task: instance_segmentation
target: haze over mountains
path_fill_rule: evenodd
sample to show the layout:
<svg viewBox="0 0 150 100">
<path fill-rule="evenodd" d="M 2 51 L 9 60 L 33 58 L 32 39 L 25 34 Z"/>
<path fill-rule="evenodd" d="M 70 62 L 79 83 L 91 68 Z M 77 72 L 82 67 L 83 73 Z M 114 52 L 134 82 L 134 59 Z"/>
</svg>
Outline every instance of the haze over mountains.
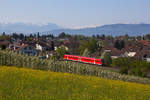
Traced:
<svg viewBox="0 0 150 100">
<path fill-rule="evenodd" d="M 11 33 L 15 33 L 13 32 L 19 33 L 23 33 L 28 34 L 36 32 L 50 31 L 55 29 L 59 29 L 62 28 L 57 25 L 52 23 L 49 23 L 45 25 L 32 24 L 20 23 L 10 23 L 6 24 L 2 23 L 0 25 L 0 32 L 3 33 L 1 32 Z"/>
<path fill-rule="evenodd" d="M 28 34 L 32 33 L 39 32 L 42 34 L 52 34 L 57 35 L 61 33 L 62 32 L 64 32 L 70 34 L 80 34 L 88 36 L 99 34 L 99 35 L 102 34 L 115 36 L 128 34 L 129 35 L 133 36 L 134 34 L 134 36 L 139 35 L 143 35 L 149 33 L 150 33 L 150 24 L 113 24 L 100 26 L 92 28 L 73 29 L 64 29 L 55 24 L 50 23 L 46 25 L 37 25 L 21 23 L 15 23 L 13 24 L 0 24 L 0 32 L 12 33 L 14 32 Z"/>
<path fill-rule="evenodd" d="M 93 28 L 89 28 L 75 29 L 63 29 L 55 30 L 47 32 L 43 32 L 46 33 L 50 33 L 57 34 L 63 32 L 70 34 L 80 34 L 88 36 L 99 34 L 111 35 L 114 36 L 123 35 L 127 34 L 132 36 L 143 35 L 149 33 L 150 33 L 150 24 L 109 24 L 111 25 L 106 25 Z"/>
</svg>

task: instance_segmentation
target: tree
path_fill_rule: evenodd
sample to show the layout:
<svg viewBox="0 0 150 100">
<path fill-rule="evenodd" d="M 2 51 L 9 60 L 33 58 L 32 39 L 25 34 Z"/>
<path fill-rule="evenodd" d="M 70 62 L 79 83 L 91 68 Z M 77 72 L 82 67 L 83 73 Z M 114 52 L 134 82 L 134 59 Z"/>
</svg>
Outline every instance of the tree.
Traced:
<svg viewBox="0 0 150 100">
<path fill-rule="evenodd" d="M 125 39 L 128 40 L 129 39 L 129 35 L 127 34 L 125 34 Z"/>
<path fill-rule="evenodd" d="M 93 53 L 98 49 L 97 40 L 93 38 L 91 38 L 88 45 L 88 49 L 90 53 Z"/>
<path fill-rule="evenodd" d="M 2 35 L 1 34 L 0 39 L 5 40 L 9 40 L 7 41 L 12 42 L 12 40 L 10 36 L 8 35 Z"/>
<path fill-rule="evenodd" d="M 120 45 L 119 40 L 116 40 L 114 44 L 114 47 L 118 49 L 120 48 Z"/>
<path fill-rule="evenodd" d="M 26 42 L 27 40 L 27 36 L 25 34 L 24 39 Z"/>
<path fill-rule="evenodd" d="M 89 44 L 88 40 L 80 40 L 79 48 L 80 52 L 81 56 L 82 55 L 85 49 L 88 48 L 88 44 Z"/>
<path fill-rule="evenodd" d="M 146 40 L 150 40 L 150 34 L 146 34 L 145 37 Z"/>
<path fill-rule="evenodd" d="M 105 46 L 103 41 L 98 41 L 97 43 L 98 47 L 99 55 L 101 55 L 101 52 L 102 50 Z"/>
<path fill-rule="evenodd" d="M 33 36 L 34 35 L 30 34 L 30 38 L 33 38 Z"/>
<path fill-rule="evenodd" d="M 123 48 L 124 48 L 125 44 L 125 43 L 122 39 L 121 41 L 117 40 L 116 40 L 114 44 L 114 47 L 120 50 Z"/>
<path fill-rule="evenodd" d="M 37 38 L 40 38 L 40 33 L 38 32 L 37 34 Z"/>
<path fill-rule="evenodd" d="M 109 36 L 105 37 L 106 39 L 111 40 L 113 39 L 112 35 L 107 35 Z"/>
<path fill-rule="evenodd" d="M 81 56 L 86 48 L 87 48 L 90 53 L 94 53 L 98 48 L 97 40 L 94 38 L 90 38 L 90 40 L 82 40 L 81 39 L 79 48 L 80 50 L 80 51 Z"/>
<path fill-rule="evenodd" d="M 96 38 L 96 36 L 94 35 L 92 35 L 92 38 Z"/>
<path fill-rule="evenodd" d="M 6 49 L 6 45 L 0 45 L 0 49 L 3 50 L 5 50 Z"/>
<path fill-rule="evenodd" d="M 98 38 L 99 40 L 100 37 L 97 33 L 96 38 Z"/>
<path fill-rule="evenodd" d="M 136 36 L 137 40 L 142 40 L 142 36 L 137 36 L 137 38 Z"/>
<path fill-rule="evenodd" d="M 66 46 L 60 46 L 59 48 L 58 46 L 56 53 L 57 51 L 58 58 L 62 59 L 65 53 L 66 55 L 67 51 L 65 47 Z"/>
<path fill-rule="evenodd" d="M 15 33 L 13 33 L 12 36 L 14 39 L 18 39 L 19 37 L 19 35 Z"/>
<path fill-rule="evenodd" d="M 104 40 L 105 39 L 105 35 L 104 34 L 100 36 L 102 40 L 103 39 Z"/>
<path fill-rule="evenodd" d="M 128 74 L 128 70 L 130 69 L 130 66 L 134 66 L 131 64 L 134 62 L 133 59 L 129 58 L 115 58 L 117 59 L 113 59 L 112 62 L 111 66 L 113 67 L 117 67 L 121 69 L 120 70 L 119 72 L 122 74 Z"/>
<path fill-rule="evenodd" d="M 21 38 L 19 39 L 24 39 L 24 36 L 22 32 L 19 36 Z"/>
<path fill-rule="evenodd" d="M 54 39 L 53 33 L 52 35 L 51 33 L 51 38 Z"/>
<path fill-rule="evenodd" d="M 142 39 L 143 40 L 145 40 L 145 36 L 143 34 Z"/>
<path fill-rule="evenodd" d="M 70 38 L 72 36 L 70 34 L 66 34 L 65 36 L 66 38 Z"/>
<path fill-rule="evenodd" d="M 66 36 L 65 32 L 61 32 L 63 33 L 60 33 L 58 37 L 60 38 L 64 38 Z"/>
<path fill-rule="evenodd" d="M 34 34 L 34 38 L 36 38 L 36 34 Z"/>
<path fill-rule="evenodd" d="M 4 36 L 7 34 L 4 32 L 1 34 Z"/>
<path fill-rule="evenodd" d="M 70 44 L 71 52 L 74 54 L 79 54 L 79 38 L 76 34 L 74 37 L 73 35 L 70 39 Z"/>
<path fill-rule="evenodd" d="M 122 39 L 120 42 L 120 50 L 125 47 L 125 43 Z"/>
<path fill-rule="evenodd" d="M 110 65 L 112 62 L 112 60 L 110 52 L 106 52 L 104 55 L 104 63 L 106 66 L 110 66 Z"/>
<path fill-rule="evenodd" d="M 51 41 L 51 49 L 54 50 L 54 43 L 55 42 Z"/>
<path fill-rule="evenodd" d="M 87 48 L 86 48 L 83 53 L 82 56 L 88 57 L 89 56 L 89 52 Z"/>
</svg>

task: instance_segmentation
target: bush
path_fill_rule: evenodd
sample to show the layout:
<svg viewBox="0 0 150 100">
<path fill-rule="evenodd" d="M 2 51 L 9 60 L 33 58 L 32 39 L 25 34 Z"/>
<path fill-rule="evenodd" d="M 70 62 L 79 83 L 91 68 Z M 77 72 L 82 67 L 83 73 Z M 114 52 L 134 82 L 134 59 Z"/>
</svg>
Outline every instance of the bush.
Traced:
<svg viewBox="0 0 150 100">
<path fill-rule="evenodd" d="M 43 69 L 43 67 L 47 66 L 47 64 L 49 61 L 47 60 L 42 60 L 37 57 L 31 56 L 22 55 L 16 52 L 8 51 L 4 51 L 0 50 L 0 65 L 12 66 L 21 67 L 25 67 L 36 68 Z M 48 62 L 46 63 L 44 62 Z"/>
<path fill-rule="evenodd" d="M 120 69 L 120 73 L 123 74 L 127 74 L 136 76 L 145 77 L 146 77 L 150 69 L 150 63 L 146 62 L 147 61 L 138 60 L 134 60 L 130 58 L 116 58 L 118 59 L 114 59 L 112 62 L 111 66 L 114 67 L 119 67 Z"/>
<path fill-rule="evenodd" d="M 66 46 L 60 46 L 59 48 L 58 46 L 56 53 L 57 51 L 57 55 L 59 59 L 63 59 L 65 53 L 66 55 L 67 51 L 65 47 Z"/>
<path fill-rule="evenodd" d="M 146 77 L 150 69 L 150 63 L 149 63 L 145 61 L 139 60 L 137 60 L 132 63 L 132 67 L 129 73 L 131 75 L 139 76 L 144 77 Z"/>
<path fill-rule="evenodd" d="M 104 55 L 104 65 L 109 66 L 110 66 L 111 62 L 112 64 L 111 54 L 108 52 L 107 51 Z"/>
<path fill-rule="evenodd" d="M 88 57 L 89 56 L 89 52 L 87 48 L 86 48 L 83 53 L 82 56 Z"/>
<path fill-rule="evenodd" d="M 3 50 L 5 50 L 6 49 L 6 45 L 0 45 L 0 49 Z"/>
</svg>

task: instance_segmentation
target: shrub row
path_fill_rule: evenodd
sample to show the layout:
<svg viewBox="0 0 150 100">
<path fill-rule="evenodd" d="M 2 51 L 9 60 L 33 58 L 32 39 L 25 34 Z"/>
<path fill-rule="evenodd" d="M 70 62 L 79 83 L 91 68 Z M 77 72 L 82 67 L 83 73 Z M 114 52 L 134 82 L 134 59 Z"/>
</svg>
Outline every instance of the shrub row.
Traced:
<svg viewBox="0 0 150 100">
<path fill-rule="evenodd" d="M 120 69 L 120 73 L 123 74 L 127 74 L 137 76 L 143 77 L 147 77 L 150 72 L 150 63 L 142 60 L 136 59 L 137 60 L 130 58 L 116 58 L 118 59 L 114 59 L 112 62 L 111 66 L 115 67 L 119 67 Z"/>
<path fill-rule="evenodd" d="M 150 79 L 146 78 L 135 77 L 135 76 L 122 75 L 118 73 L 109 71 L 107 70 L 102 69 L 99 67 L 91 65 L 79 63 L 68 61 L 66 61 L 44 60 L 39 59 L 38 57 L 28 56 L 23 55 L 9 51 L 1 51 L 0 49 L 0 65 L 5 66 L 9 66 L 24 67 L 28 67 L 36 69 L 49 70 L 56 72 L 65 72 L 74 73 L 82 75 L 100 76 L 101 77 L 117 80 L 120 80 L 133 82 L 146 83 L 150 83 Z"/>
<path fill-rule="evenodd" d="M 110 70 L 105 70 L 97 66 L 90 65 L 79 63 L 69 61 L 65 61 L 61 62 L 56 61 L 55 63 L 55 67 L 53 66 L 49 66 L 49 69 L 56 72 L 65 72 L 74 73 L 82 75 L 86 75 L 97 76 L 106 78 L 114 80 L 120 80 L 132 82 L 145 83 L 146 83 L 150 84 L 150 79 L 146 78 L 137 77 L 135 76 L 123 75 L 116 72 L 108 71 Z"/>
<path fill-rule="evenodd" d="M 5 66 L 10 66 L 23 67 L 27 67 L 41 69 L 46 69 L 47 66 L 49 66 L 48 63 L 49 65 L 49 61 L 40 59 L 38 57 L 23 55 L 19 53 L 10 51 L 4 51 L 0 50 L 0 65 Z"/>
</svg>

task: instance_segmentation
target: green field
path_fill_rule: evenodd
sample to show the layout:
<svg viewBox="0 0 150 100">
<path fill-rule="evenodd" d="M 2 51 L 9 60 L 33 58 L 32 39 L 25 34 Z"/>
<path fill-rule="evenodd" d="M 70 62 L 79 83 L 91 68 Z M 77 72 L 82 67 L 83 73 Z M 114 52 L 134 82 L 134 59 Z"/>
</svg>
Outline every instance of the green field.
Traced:
<svg viewBox="0 0 150 100">
<path fill-rule="evenodd" d="M 82 76 L 73 74 L 65 73 L 60 73 L 45 71 L 35 70 L 22 68 L 8 67 L 0 67 L 0 100 L 150 100 L 150 85 L 139 84 L 135 83 L 131 83 L 127 82 L 110 80 L 102 78 L 90 76 Z"/>
</svg>

